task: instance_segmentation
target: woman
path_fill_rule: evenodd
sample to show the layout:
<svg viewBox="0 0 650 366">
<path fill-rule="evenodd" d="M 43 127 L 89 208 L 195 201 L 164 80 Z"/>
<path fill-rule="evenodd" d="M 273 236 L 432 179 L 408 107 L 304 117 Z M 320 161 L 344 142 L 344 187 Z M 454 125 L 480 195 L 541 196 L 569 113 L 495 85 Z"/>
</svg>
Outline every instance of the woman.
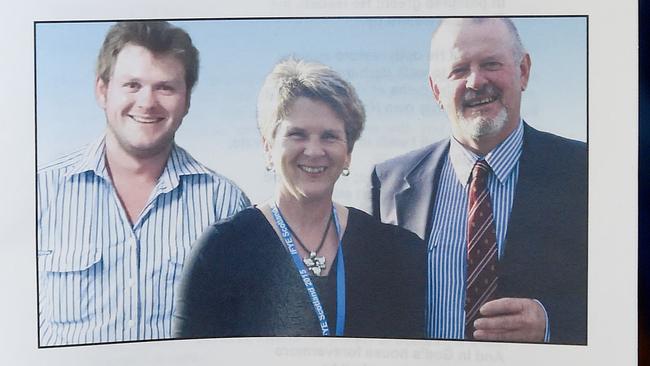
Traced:
<svg viewBox="0 0 650 366">
<path fill-rule="evenodd" d="M 337 335 L 363 337 L 424 338 L 425 270 L 425 244 L 414 234 L 395 226 L 382 224 L 361 211 L 332 202 L 332 191 L 340 175 L 348 175 L 353 147 L 363 128 L 366 113 L 352 86 L 327 66 L 290 59 L 279 63 L 265 80 L 258 101 L 258 126 L 261 133 L 269 170 L 276 173 L 275 195 L 269 203 L 244 210 L 233 217 L 209 227 L 196 244 L 183 276 L 174 319 L 174 335 L 178 337 L 295 336 Z"/>
</svg>

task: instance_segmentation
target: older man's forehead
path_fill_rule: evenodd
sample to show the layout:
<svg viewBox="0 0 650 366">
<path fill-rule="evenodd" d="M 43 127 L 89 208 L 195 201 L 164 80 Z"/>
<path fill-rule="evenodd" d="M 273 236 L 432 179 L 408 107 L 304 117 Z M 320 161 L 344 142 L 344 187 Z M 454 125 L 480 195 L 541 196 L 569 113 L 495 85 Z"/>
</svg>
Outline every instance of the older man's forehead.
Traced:
<svg viewBox="0 0 650 366">
<path fill-rule="evenodd" d="M 499 19 L 482 19 L 478 21 L 475 19 L 451 19 L 444 22 L 436 31 L 431 40 L 430 61 L 432 64 L 437 63 L 452 63 L 462 58 L 468 47 L 478 48 L 485 47 L 485 53 L 490 53 L 489 45 L 500 44 L 510 47 L 515 47 L 514 39 L 504 22 L 500 22 Z M 499 50 L 494 49 L 495 53 Z"/>
<path fill-rule="evenodd" d="M 498 38 L 504 42 L 513 43 L 513 37 L 506 24 L 499 19 L 483 18 L 473 18 L 471 19 L 455 19 L 445 20 L 437 29 L 433 35 L 431 42 L 431 48 L 440 48 L 449 50 L 460 42 L 471 40 L 491 39 Z"/>
</svg>

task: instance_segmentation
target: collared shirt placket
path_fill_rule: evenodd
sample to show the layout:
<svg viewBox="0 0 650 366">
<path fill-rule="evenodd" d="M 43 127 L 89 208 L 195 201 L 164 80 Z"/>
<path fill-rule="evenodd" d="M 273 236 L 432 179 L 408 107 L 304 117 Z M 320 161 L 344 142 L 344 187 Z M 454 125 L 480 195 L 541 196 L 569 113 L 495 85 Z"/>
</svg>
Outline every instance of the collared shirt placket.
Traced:
<svg viewBox="0 0 650 366">
<path fill-rule="evenodd" d="M 119 209 L 119 216 L 125 228 L 125 232 L 128 234 L 123 244 L 123 263 L 128 263 L 128 266 L 123 266 L 128 270 L 124 275 L 123 285 L 124 305 L 125 309 L 124 314 L 127 318 L 123 320 L 125 325 L 124 330 L 124 340 L 135 340 L 140 339 L 146 331 L 146 324 L 142 316 L 143 310 L 143 301 L 147 280 L 152 270 L 145 268 L 142 264 L 141 257 L 142 245 L 148 244 L 141 242 L 141 230 L 144 222 L 148 220 L 151 213 L 155 209 L 158 197 L 165 192 L 167 188 L 167 184 L 159 180 L 146 204 L 144 208 L 138 217 L 134 225 L 131 225 L 125 210 L 119 200 L 113 185 L 111 185 L 115 201 Z M 155 245 L 157 243 L 149 243 Z"/>
<path fill-rule="evenodd" d="M 464 316 L 466 248 L 467 192 L 471 168 L 480 157 L 465 149 L 456 141 L 452 141 L 449 154 L 443 165 L 432 217 L 432 232 L 429 238 L 429 281 L 427 318 L 428 322 L 428 338 L 462 339 L 464 335 Z M 518 174 L 518 162 L 523 139 L 523 123 L 512 134 L 484 158 L 495 170 L 487 179 L 491 197 L 495 197 L 493 209 L 495 213 L 495 223 L 497 234 L 498 256 L 503 253 L 504 244 L 509 214 L 511 210 Z"/>
<path fill-rule="evenodd" d="M 130 312 L 131 318 L 128 323 L 129 328 L 134 339 L 140 339 L 145 335 L 147 325 L 143 317 L 144 309 L 143 311 L 144 301 L 146 297 L 147 285 L 155 272 L 160 269 L 154 268 L 148 268 L 142 262 L 142 257 L 143 245 L 152 245 L 161 246 L 162 243 L 153 242 L 143 243 L 140 239 L 143 225 L 146 221 L 151 219 L 151 215 L 155 210 L 160 196 L 167 193 L 171 190 L 170 183 L 166 181 L 167 174 L 162 174 L 143 210 L 140 214 L 132 230 L 135 244 L 130 252 L 131 254 L 130 269 L 131 277 L 129 281 L 130 294 L 132 299 Z M 157 263 L 158 267 L 164 264 Z"/>
</svg>

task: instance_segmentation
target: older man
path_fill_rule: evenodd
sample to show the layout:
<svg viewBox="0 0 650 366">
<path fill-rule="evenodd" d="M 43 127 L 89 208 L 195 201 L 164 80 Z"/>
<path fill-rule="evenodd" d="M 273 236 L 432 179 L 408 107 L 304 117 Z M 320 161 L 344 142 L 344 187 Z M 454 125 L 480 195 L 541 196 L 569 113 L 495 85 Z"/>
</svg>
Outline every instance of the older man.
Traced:
<svg viewBox="0 0 650 366">
<path fill-rule="evenodd" d="M 37 174 L 38 204 L 39 323 L 41 346 L 170 338 L 174 290 L 191 245 L 206 226 L 249 205 L 248 199 L 233 183 L 205 167 L 174 143 L 174 136 L 190 106 L 190 94 L 198 76 L 198 52 L 186 32 L 165 22 L 120 22 L 109 30 L 99 54 L 95 92 L 98 103 L 105 112 L 107 124 L 105 134 L 95 142 L 40 169 Z"/>
<path fill-rule="evenodd" d="M 521 96 L 527 85 L 531 69 L 531 56 L 525 51 L 514 23 L 508 18 L 443 19 L 432 37 L 429 81 L 435 100 L 451 121 L 452 137 L 377 165 L 372 176 L 373 213 L 383 221 L 400 225 L 414 232 L 429 242 L 428 336 L 432 338 L 494 340 L 586 344 L 587 186 L 587 156 L 585 144 L 535 130 L 520 118 Z M 561 110 L 556 112 L 557 118 L 562 118 Z"/>
</svg>

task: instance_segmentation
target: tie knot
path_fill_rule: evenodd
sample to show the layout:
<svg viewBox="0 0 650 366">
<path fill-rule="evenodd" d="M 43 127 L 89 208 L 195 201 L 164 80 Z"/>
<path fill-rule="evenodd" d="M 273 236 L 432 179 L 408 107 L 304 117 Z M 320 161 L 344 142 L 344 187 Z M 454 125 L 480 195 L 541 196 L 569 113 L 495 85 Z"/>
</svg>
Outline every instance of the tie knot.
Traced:
<svg viewBox="0 0 650 366">
<path fill-rule="evenodd" d="M 488 163 L 484 160 L 478 160 L 475 164 L 472 171 L 472 175 L 475 179 L 486 178 L 489 173 L 491 169 Z"/>
</svg>

